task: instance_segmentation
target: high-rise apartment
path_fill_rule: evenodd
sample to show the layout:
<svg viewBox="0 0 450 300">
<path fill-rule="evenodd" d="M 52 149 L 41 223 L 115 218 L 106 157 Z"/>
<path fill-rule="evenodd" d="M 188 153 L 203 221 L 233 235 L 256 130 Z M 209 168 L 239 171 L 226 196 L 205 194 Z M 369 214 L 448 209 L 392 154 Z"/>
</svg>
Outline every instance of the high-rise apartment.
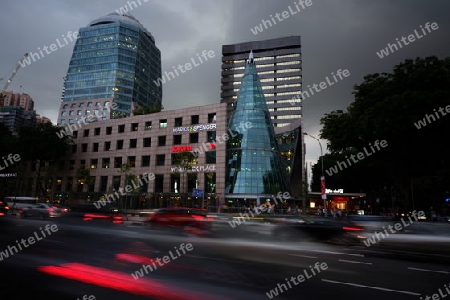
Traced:
<svg viewBox="0 0 450 300">
<path fill-rule="evenodd" d="M 60 111 L 57 124 L 71 124 L 83 121 L 96 110 L 100 112 L 107 111 L 104 107 L 116 102 L 115 114 L 128 115 L 139 106 L 147 106 L 160 105 L 162 98 L 162 86 L 157 86 L 154 82 L 161 77 L 161 54 L 155 43 L 155 39 L 143 25 L 130 14 L 119 15 L 116 12 L 92 21 L 87 27 L 80 28 L 65 80 Z M 100 115 L 104 119 L 108 119 L 109 115 Z M 91 102 L 91 108 L 87 107 Z"/>
<path fill-rule="evenodd" d="M 302 116 L 302 101 L 301 97 L 302 87 L 302 62 L 300 36 L 291 36 L 281 38 L 259 41 L 254 41 L 222 46 L 222 55 L 221 101 L 228 104 L 229 117 L 233 110 L 244 74 L 246 63 L 249 53 L 253 51 L 254 59 L 264 95 L 267 104 L 278 141 L 280 152 L 290 177 L 290 183 L 293 196 L 297 197 L 301 196 L 302 188 L 302 183 L 305 179 L 305 155 L 301 122 Z"/>
</svg>

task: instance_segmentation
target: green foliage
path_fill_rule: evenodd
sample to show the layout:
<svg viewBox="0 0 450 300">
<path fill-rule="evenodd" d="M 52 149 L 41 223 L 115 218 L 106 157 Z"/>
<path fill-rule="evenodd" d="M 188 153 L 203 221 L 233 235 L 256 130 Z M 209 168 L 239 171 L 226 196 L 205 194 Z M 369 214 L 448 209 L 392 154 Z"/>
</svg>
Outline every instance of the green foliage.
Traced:
<svg viewBox="0 0 450 300">
<path fill-rule="evenodd" d="M 440 117 L 420 129 L 414 124 L 421 120 L 425 120 L 426 115 L 435 115 L 438 110 L 450 104 L 450 58 L 440 60 L 436 56 L 407 61 L 395 66 L 392 73 L 371 74 L 364 77 L 364 82 L 354 87 L 355 101 L 350 104 L 346 112 L 334 111 L 327 114 L 321 119 L 322 129 L 320 137 L 329 141 L 327 148 L 332 153 L 328 157 L 335 163 L 344 160 L 346 154 L 360 152 L 376 140 L 387 140 L 388 146 L 354 165 L 348 170 L 344 170 L 328 179 L 327 183 L 339 180 L 340 175 L 348 179 L 356 177 L 363 178 L 367 183 L 365 189 L 373 189 L 385 185 L 392 185 L 397 187 L 404 202 L 410 198 L 409 192 L 411 180 L 421 177 L 440 176 L 449 177 L 450 161 L 447 150 L 442 144 L 450 127 L 450 117 L 439 113 Z M 364 186 L 363 182 L 356 180 L 355 184 Z"/>
<path fill-rule="evenodd" d="M 133 111 L 133 115 L 143 115 L 150 114 L 154 113 L 161 112 L 164 108 L 162 104 L 154 104 L 147 106 L 143 106 L 139 107 Z"/>
</svg>

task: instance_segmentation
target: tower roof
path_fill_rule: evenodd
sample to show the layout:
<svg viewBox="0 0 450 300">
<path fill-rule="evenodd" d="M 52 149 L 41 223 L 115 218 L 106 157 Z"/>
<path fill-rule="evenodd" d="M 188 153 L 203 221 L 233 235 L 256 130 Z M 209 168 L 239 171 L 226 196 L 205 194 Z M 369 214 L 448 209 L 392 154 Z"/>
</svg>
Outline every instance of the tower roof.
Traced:
<svg viewBox="0 0 450 300">
<path fill-rule="evenodd" d="M 91 27 L 104 24 L 113 23 L 122 23 L 130 25 L 137 27 L 147 34 L 151 39 L 154 43 L 156 41 L 155 40 L 151 33 L 132 15 L 130 13 L 120 14 L 116 12 L 114 12 L 107 15 L 94 20 L 93 21 L 89 23 L 89 27 Z"/>
</svg>

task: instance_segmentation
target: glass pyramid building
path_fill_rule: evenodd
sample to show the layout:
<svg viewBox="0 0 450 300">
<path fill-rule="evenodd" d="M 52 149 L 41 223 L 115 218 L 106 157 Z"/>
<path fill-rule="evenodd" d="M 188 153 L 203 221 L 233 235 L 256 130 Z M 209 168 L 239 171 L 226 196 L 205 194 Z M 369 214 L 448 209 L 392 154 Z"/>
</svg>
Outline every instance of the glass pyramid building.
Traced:
<svg viewBox="0 0 450 300">
<path fill-rule="evenodd" d="M 280 193 L 291 192 L 285 164 L 282 162 L 269 111 L 264 96 L 253 58 L 253 53 L 251 52 L 245 68 L 245 72 L 234 110 L 231 115 L 228 127 L 230 137 L 227 143 L 226 157 L 225 196 L 229 202 L 246 202 L 252 199 L 254 204 L 260 204 L 260 198 L 269 198 Z"/>
</svg>

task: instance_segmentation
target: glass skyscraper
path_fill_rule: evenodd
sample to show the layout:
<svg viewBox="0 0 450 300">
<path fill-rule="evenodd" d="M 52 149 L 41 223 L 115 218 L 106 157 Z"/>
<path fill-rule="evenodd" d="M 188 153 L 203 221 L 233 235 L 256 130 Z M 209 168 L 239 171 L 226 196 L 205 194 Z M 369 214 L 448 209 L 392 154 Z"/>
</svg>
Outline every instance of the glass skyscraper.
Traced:
<svg viewBox="0 0 450 300">
<path fill-rule="evenodd" d="M 252 52 L 245 66 L 245 71 L 235 105 L 234 110 L 231 114 L 228 128 L 230 137 L 227 142 L 225 182 L 226 186 L 225 195 L 229 203 L 236 201 L 240 202 L 244 201 L 247 205 L 251 205 L 250 201 L 259 203 L 261 197 L 268 198 L 279 193 L 291 193 L 287 174 L 288 170 L 282 160 L 270 115 L 253 58 Z"/>
<path fill-rule="evenodd" d="M 59 124 L 70 123 L 70 112 L 64 112 L 63 109 L 86 107 L 82 101 L 93 99 L 109 99 L 108 103 L 115 102 L 117 107 L 116 113 L 128 115 L 132 109 L 141 106 L 147 106 L 160 105 L 162 97 L 162 85 L 156 85 L 154 81 L 161 77 L 161 57 L 160 50 L 156 47 L 154 38 L 148 30 L 130 14 L 121 15 L 112 13 L 93 21 L 86 27 L 81 28 L 75 45 L 65 81 L 62 97 L 63 102 L 58 120 L 65 120 Z M 85 111 L 81 110 L 81 116 L 87 115 Z M 78 102 L 73 106 L 71 102 Z M 78 112 L 73 114 L 76 118 Z"/>
<path fill-rule="evenodd" d="M 302 130 L 302 61 L 300 36 L 289 36 L 275 39 L 256 41 L 252 41 L 222 46 L 222 56 L 221 102 L 227 103 L 230 115 L 234 108 L 243 78 L 248 53 L 252 50 L 257 65 L 258 73 L 275 132 L 283 162 L 288 170 L 293 197 L 302 197 L 303 191 L 302 181 L 306 181 L 305 164 L 305 153 Z"/>
</svg>

